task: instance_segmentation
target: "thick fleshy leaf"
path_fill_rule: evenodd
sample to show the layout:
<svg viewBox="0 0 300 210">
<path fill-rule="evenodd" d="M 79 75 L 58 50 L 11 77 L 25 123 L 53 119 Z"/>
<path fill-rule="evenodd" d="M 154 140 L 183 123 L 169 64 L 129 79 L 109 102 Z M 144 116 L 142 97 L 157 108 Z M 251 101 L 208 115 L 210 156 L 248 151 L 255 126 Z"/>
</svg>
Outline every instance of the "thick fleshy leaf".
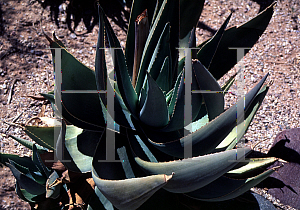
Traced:
<svg viewBox="0 0 300 210">
<path fill-rule="evenodd" d="M 36 203 L 43 201 L 45 198 L 45 194 L 35 195 L 36 194 L 31 194 L 25 190 L 21 188 L 17 181 L 16 182 L 16 192 L 19 197 L 23 200 L 27 202 Z"/>
<path fill-rule="evenodd" d="M 61 40 L 57 39 L 56 34 L 55 36 L 55 32 L 53 32 L 53 40 L 59 45 L 60 45 L 61 48 L 66 48 L 66 47 Z"/>
<path fill-rule="evenodd" d="M 150 74 L 153 78 L 155 80 L 157 80 L 159 73 L 160 75 L 161 68 L 164 62 L 166 57 L 169 57 L 168 63 L 170 67 L 171 65 L 171 60 L 170 62 L 171 57 L 170 44 L 170 24 L 168 23 L 167 22 L 160 37 L 157 44 L 153 54 L 149 65 L 148 70 Z M 169 76 L 170 75 L 165 75 L 168 77 L 164 77 L 166 78 L 170 77 Z"/>
<path fill-rule="evenodd" d="M 100 141 L 97 147 L 93 160 L 92 165 L 99 178 L 109 180 L 120 180 L 127 179 L 133 177 L 142 177 L 146 175 L 135 162 L 132 155 L 130 151 L 130 146 L 126 136 L 115 133 L 114 136 L 115 145 L 114 148 L 106 149 L 109 147 L 108 140 L 104 138 L 104 139 Z M 114 141 L 111 138 L 110 141 Z M 113 135 L 108 133 L 108 135 Z M 110 131 L 105 131 L 108 132 Z"/>
<path fill-rule="evenodd" d="M 37 168 L 36 167 L 34 172 L 32 169 L 30 170 L 26 167 L 19 164 L 12 160 L 9 160 L 9 163 L 13 166 L 19 171 L 28 177 L 34 180 L 38 183 L 44 185 L 46 183 L 47 177 L 43 175 L 39 172 Z"/>
<path fill-rule="evenodd" d="M 84 91 L 89 90 L 96 91 L 97 89 L 95 76 L 95 72 L 91 69 L 86 66 L 79 61 L 71 54 L 64 48 L 47 36 L 46 37 L 50 43 L 50 48 L 61 48 L 61 57 L 62 55 L 61 64 L 62 82 L 61 91 L 62 89 L 61 96 L 62 98 L 57 100 L 62 100 L 62 114 L 65 119 L 75 125 L 87 129 L 98 130 L 105 127 L 105 120 L 102 112 L 101 105 L 98 93 L 67 93 L 63 91 L 66 90 Z M 53 49 L 52 52 L 53 57 L 55 56 L 55 52 Z"/>
<path fill-rule="evenodd" d="M 6 164 L 10 169 L 12 172 L 14 176 L 18 182 L 21 188 L 26 190 L 29 193 L 36 195 L 40 195 L 44 193 L 45 193 L 45 186 L 42 185 L 38 183 L 24 174 L 22 173 L 18 170 L 11 164 L 10 163 L 6 163 Z"/>
<path fill-rule="evenodd" d="M 203 8 L 205 0 L 180 0 L 180 14 L 179 18 L 180 22 L 180 39 L 181 39 L 187 35 L 197 24 Z"/>
<path fill-rule="evenodd" d="M 174 158 L 168 155 L 163 153 L 158 150 L 148 141 L 146 136 L 142 134 L 136 135 L 135 131 L 128 131 L 127 134 L 127 139 L 129 140 L 132 153 L 134 157 L 138 157 L 146 161 L 155 162 L 159 162 L 170 161 L 174 160 Z M 137 130 L 141 129 L 137 125 Z"/>
<path fill-rule="evenodd" d="M 243 106 L 246 110 L 250 106 L 261 87 L 266 79 L 268 75 L 268 73 L 253 89 L 246 94 L 245 98 L 240 99 L 237 103 L 238 104 L 233 106 L 227 110 L 218 117 L 207 124 L 198 130 L 191 134 L 180 139 L 175 140 L 167 142 L 164 139 L 164 142 L 155 142 L 151 139 L 151 143 L 160 150 L 170 155 L 177 157 L 183 157 L 185 144 L 192 144 L 193 152 L 193 156 L 203 155 L 212 152 L 216 146 L 220 144 L 224 139 L 232 130 L 236 126 L 236 122 L 237 118 L 236 115 L 237 111 L 237 107 Z"/>
<path fill-rule="evenodd" d="M 169 123 L 166 127 L 161 130 L 165 132 L 175 131 L 183 128 L 184 126 L 184 113 L 185 93 L 185 80 L 184 82 L 185 77 L 185 73 L 183 70 L 182 75 L 179 75 L 175 84 L 174 92 L 173 93 L 168 110 L 169 110 L 169 114 L 171 114 Z"/>
<path fill-rule="evenodd" d="M 230 77 L 222 87 L 222 91 L 223 89 L 224 93 L 223 92 L 224 96 L 233 84 L 234 83 L 236 74 L 234 74 L 234 75 Z"/>
<path fill-rule="evenodd" d="M 143 160 L 137 157 L 135 159 L 138 164 L 146 173 L 150 175 L 157 174 L 170 174 L 174 173 L 173 177 L 164 188 L 165 189 L 171 192 L 178 193 L 185 193 L 193 191 L 203 187 L 208 184 L 220 177 L 228 171 L 237 164 L 242 157 L 237 158 L 237 153 L 242 153 L 246 155 L 252 150 L 249 148 L 239 148 L 241 149 L 227 151 L 208 155 L 195 157 L 187 159 L 177 160 L 169 162 L 161 162 L 157 163 L 149 162 Z"/>
<path fill-rule="evenodd" d="M 41 95 L 51 103 L 51 107 L 54 113 L 57 109 L 55 107 L 55 100 L 53 92 L 52 94 L 46 93 L 40 93 L 40 95 Z M 61 113 L 57 113 L 59 112 L 57 110 L 56 115 L 61 118 L 62 118 Z"/>
<path fill-rule="evenodd" d="M 201 90 L 205 91 L 206 89 L 207 93 L 202 93 L 203 98 L 205 103 L 209 118 L 210 122 L 212 120 L 221 114 L 224 110 L 224 97 L 222 93 L 222 90 L 218 83 L 214 78 L 200 62 L 196 60 L 193 60 L 192 64 L 193 70 L 196 76 L 196 78 Z M 217 92 L 210 93 L 208 92 L 211 91 L 215 91 Z"/>
<path fill-rule="evenodd" d="M 55 104 L 55 101 L 54 94 L 44 93 L 40 93 L 40 95 L 41 95 L 51 102 L 51 103 Z"/>
<path fill-rule="evenodd" d="M 74 126 L 70 125 L 66 126 L 63 124 L 60 135 L 56 145 L 60 149 L 56 149 L 56 153 L 61 153 L 56 155 L 70 171 L 83 173 L 91 171 L 92 160 L 96 147 L 102 136 L 103 132 L 84 131 L 84 130 Z"/>
<path fill-rule="evenodd" d="M 214 36 L 198 51 L 197 56 L 199 60 L 206 68 L 207 69 L 209 69 L 211 62 L 212 61 L 217 50 L 221 39 L 226 28 L 232 15 L 232 13 L 231 13 Z"/>
<path fill-rule="evenodd" d="M 101 192 L 98 188 L 99 187 L 95 186 L 95 194 L 92 194 L 91 198 L 89 202 L 87 210 L 113 210 L 115 209 L 111 203 Z"/>
<path fill-rule="evenodd" d="M 159 74 L 156 80 L 156 82 L 160 88 L 164 91 L 169 92 L 169 91 L 171 87 L 171 83 L 172 81 L 169 75 L 170 75 L 170 68 L 169 57 L 166 57 L 164 61 Z"/>
<path fill-rule="evenodd" d="M 97 88 L 97 90 L 106 90 L 107 88 L 106 83 L 107 85 L 107 71 L 105 59 L 104 38 L 105 34 L 104 29 L 104 23 L 103 14 L 99 12 L 99 28 L 97 44 L 95 62 L 95 76 Z M 100 94 L 101 99 L 104 104 L 106 104 L 106 99 L 105 94 Z"/>
<path fill-rule="evenodd" d="M 0 153 L 0 163 L 5 164 L 9 162 L 9 160 L 12 160 L 18 164 L 22 166 L 27 168 L 32 171 L 37 171 L 37 169 L 32 161 L 32 159 L 31 158 L 26 156 L 22 157 L 21 157 L 17 155 L 12 154 Z"/>
<path fill-rule="evenodd" d="M 214 151 L 215 152 L 217 152 L 231 149 L 235 147 L 235 146 L 240 140 L 243 137 L 250 125 L 264 98 L 269 88 L 268 86 L 264 86 L 255 97 L 253 101 L 249 107 L 245 110 L 245 117 L 244 121 L 241 122 L 234 128 L 232 130 L 222 142 L 218 145 Z"/>
<path fill-rule="evenodd" d="M 144 106 L 142 108 L 140 112 L 140 120 L 147 125 L 154 127 L 162 127 L 166 125 L 167 125 L 169 119 L 167 106 L 164 94 L 160 88 L 149 74 L 147 74 L 147 80 L 148 84 L 147 95 Z"/>
<path fill-rule="evenodd" d="M 123 210 L 127 210 L 136 209 L 139 207 L 148 199 L 158 190 L 165 185 L 172 176 L 162 175 L 156 175 L 139 178 L 134 178 L 122 180 L 105 180 L 100 178 L 96 175 L 94 169 L 92 175 L 96 185 L 106 198 L 115 206 L 119 209 Z"/>
<path fill-rule="evenodd" d="M 34 141 L 38 144 L 48 149 L 53 150 L 54 150 L 54 127 L 47 127 L 29 126 L 25 126 L 25 133 Z"/>
<path fill-rule="evenodd" d="M 134 117 L 137 117 L 137 109 L 138 97 L 132 85 L 128 72 L 126 64 L 125 57 L 121 48 L 121 46 L 118 39 L 114 33 L 106 17 L 104 17 L 105 26 L 106 32 L 108 38 L 109 44 L 111 48 L 119 48 L 114 50 L 115 55 L 114 59 L 115 59 L 114 65 L 117 81 L 118 87 L 122 98 L 126 106 L 130 111 Z"/>
<path fill-rule="evenodd" d="M 161 130 L 164 132 L 168 132 L 178 130 L 183 128 L 184 126 L 185 88 L 185 83 L 184 76 L 178 76 L 173 93 L 172 98 L 169 105 L 169 114 L 173 114 L 171 116 L 170 123 L 166 127 Z M 212 118 L 219 115 L 223 111 L 224 103 L 223 95 L 214 93 L 215 94 L 201 94 L 192 92 L 192 118 L 194 121 L 197 117 L 200 110 L 202 106 L 202 102 L 204 95 L 209 104 L 211 105 L 209 110 Z M 192 82 L 191 86 L 192 90 L 198 90 L 202 89 L 206 90 L 209 89 L 213 91 L 220 91 L 221 89 L 215 79 L 211 76 L 207 70 L 203 69 L 201 63 L 197 63 L 197 61 L 193 61 Z M 214 103 L 210 103 L 213 99 Z M 202 86 L 201 88 L 200 83 Z"/>
<path fill-rule="evenodd" d="M 197 199 L 205 201 L 216 202 L 223 201 L 238 197 L 271 175 L 274 171 L 275 170 L 271 169 L 267 171 L 254 177 L 253 177 L 246 179 L 233 179 L 223 176 L 206 186 L 200 189 L 193 192 L 187 193 L 187 195 Z"/>
<path fill-rule="evenodd" d="M 97 145 L 101 138 L 103 134 L 103 133 L 88 131 L 83 131 L 77 136 L 73 137 L 69 137 L 69 136 L 72 132 L 68 126 L 66 133 L 65 145 L 68 151 L 74 162 L 80 170 L 83 173 L 91 171 L 92 159 Z"/>
<path fill-rule="evenodd" d="M 134 88 L 135 86 L 137 81 L 137 77 L 139 73 L 139 69 L 144 48 L 149 32 L 149 22 L 147 14 L 147 10 L 146 10 L 138 16 L 135 23 L 135 43 L 134 62 L 132 78 L 132 83 Z"/>
<path fill-rule="evenodd" d="M 55 152 L 57 159 L 61 161 L 66 168 L 68 168 L 68 170 L 75 172 L 81 172 L 77 165 L 75 163 L 73 159 L 67 149 L 65 144 L 66 134 L 66 125 L 64 121 L 62 121 L 62 124 L 59 136 L 56 143 L 56 147 Z M 76 137 L 76 133 L 73 133 L 73 136 Z"/>
<path fill-rule="evenodd" d="M 274 12 L 274 7 L 276 3 L 274 2 L 265 10 L 249 21 L 237 27 L 233 27 L 226 30 L 225 31 L 219 44 L 216 52 L 208 70 L 209 70 L 214 77 L 218 80 L 220 78 L 232 68 L 237 62 L 237 54 L 236 50 L 228 49 L 231 48 L 250 48 L 256 43 L 259 38 L 263 33 L 268 25 L 272 16 Z M 210 48 L 209 44 L 207 42 L 207 48 Z"/>
<path fill-rule="evenodd" d="M 278 160 L 278 158 L 272 157 L 268 157 L 266 158 L 251 158 L 247 160 L 247 158 L 245 162 L 242 162 L 237 165 L 231 170 L 228 172 L 227 172 L 226 176 L 230 178 L 240 178 L 246 174 L 248 174 L 252 172 L 254 172 L 259 169 L 265 168 L 269 166 Z M 249 162 L 246 162 L 247 161 Z"/>
<path fill-rule="evenodd" d="M 58 173 L 55 171 L 53 171 L 53 172 L 49 177 L 46 183 L 46 198 L 50 198 L 55 199 L 60 195 L 60 191 L 62 184 L 56 184 L 56 185 L 54 184 L 55 182 L 59 177 Z"/>
<path fill-rule="evenodd" d="M 177 99 L 180 86 L 181 82 L 184 80 L 183 75 L 183 70 L 178 76 L 172 92 L 172 94 L 169 104 L 168 109 L 170 117 L 171 115 L 172 117 L 175 107 L 175 106 Z"/>
<path fill-rule="evenodd" d="M 34 143 L 28 140 L 27 140 L 17 137 L 10 135 L 8 136 L 10 137 L 18 142 L 29 149 L 32 149 L 32 147 Z M 40 153 L 44 153 L 48 151 L 47 149 L 39 145 L 36 145 L 37 149 L 38 152 Z"/>
<path fill-rule="evenodd" d="M 20 189 L 20 187 L 16 181 L 15 187 L 15 191 L 19 197 L 21 199 L 27 202 L 32 202 L 27 199 L 25 197 L 22 193 Z"/>
<path fill-rule="evenodd" d="M 146 42 L 141 61 L 140 69 L 135 89 L 137 93 L 138 94 L 139 94 L 144 82 L 144 79 L 146 75 L 146 70 L 147 70 L 151 60 L 157 44 L 163 30 L 167 22 L 168 22 L 170 11 L 172 8 L 172 6 L 170 2 L 166 0 L 164 0 L 162 4 L 155 20 L 149 33 L 148 38 Z"/>
<path fill-rule="evenodd" d="M 135 46 L 135 21 L 138 16 L 139 16 L 146 8 L 150 24 L 152 20 L 157 2 L 158 1 L 156 1 L 134 0 L 131 9 L 131 13 L 130 18 L 127 35 L 126 46 L 125 52 L 126 60 L 128 68 L 129 75 L 132 76 L 133 65 L 134 61 L 133 58 Z"/>
<path fill-rule="evenodd" d="M 48 169 L 43 162 L 37 150 L 37 148 L 35 144 L 33 144 L 32 149 L 32 160 L 33 162 L 40 172 L 42 174 L 46 177 L 49 177 L 51 173 L 51 170 Z"/>
</svg>

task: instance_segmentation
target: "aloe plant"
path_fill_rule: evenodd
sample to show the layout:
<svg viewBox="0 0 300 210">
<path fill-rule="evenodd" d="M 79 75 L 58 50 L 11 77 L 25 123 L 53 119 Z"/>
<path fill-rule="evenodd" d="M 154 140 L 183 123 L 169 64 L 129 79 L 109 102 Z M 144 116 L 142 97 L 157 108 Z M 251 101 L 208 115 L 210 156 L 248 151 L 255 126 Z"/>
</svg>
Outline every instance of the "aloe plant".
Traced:
<svg viewBox="0 0 300 210">
<path fill-rule="evenodd" d="M 1 161 L 11 168 L 18 182 L 17 191 L 19 196 L 29 202 L 41 202 L 41 199 L 28 199 L 26 195 L 45 197 L 45 192 L 49 187 L 64 186 L 60 192 L 70 190 L 70 182 L 62 181 L 61 175 L 43 165 L 37 153 L 55 151 L 56 156 L 70 173 L 87 175 L 92 192 L 81 204 L 81 208 L 97 209 L 189 209 L 191 204 L 200 206 L 202 201 L 218 202 L 234 198 L 242 194 L 272 174 L 275 169 L 270 169 L 261 173 L 261 169 L 275 162 L 277 158 L 245 158 L 252 151 L 249 147 L 241 148 L 236 147 L 260 106 L 269 88 L 265 83 L 268 74 L 250 91 L 231 108 L 224 110 L 224 96 L 234 81 L 234 77 L 230 78 L 222 88 L 217 81 L 237 63 L 236 54 L 229 47 L 252 47 L 266 28 L 273 14 L 274 4 L 243 25 L 226 29 L 231 14 L 214 36 L 196 47 L 194 28 L 198 21 L 204 4 L 203 0 L 191 1 L 187 0 L 173 1 L 149 1 L 135 0 L 132 6 L 125 51 L 121 47 L 119 42 L 103 11 L 99 7 L 99 31 L 94 71 L 80 63 L 53 34 L 53 39 L 46 35 L 51 47 L 54 60 L 58 48 L 61 53 L 61 70 L 55 70 L 56 77 L 62 76 L 61 93 L 59 88 L 52 92 L 42 94 L 52 105 L 59 117 L 58 124 L 46 127 L 24 126 L 24 130 L 39 146 L 15 137 L 13 138 L 28 147 L 33 147 L 33 161 L 38 168 L 32 168 L 27 157 L 19 157 L 7 154 L 1 154 Z M 107 69 L 105 51 L 105 37 L 114 55 L 114 69 Z M 189 90 L 199 92 L 189 94 L 193 105 L 189 113 L 185 113 L 186 96 Z M 237 109 L 240 105 L 244 107 L 244 121 L 237 124 Z M 34 176 L 35 171 L 41 172 L 44 182 L 30 186 L 30 182 L 39 183 Z M 72 202 L 62 204 L 78 206 L 80 202 L 72 196 Z M 193 48 L 192 54 L 183 55 L 181 49 Z M 194 202 L 184 202 L 188 198 Z M 57 128 L 61 134 L 56 135 Z M 61 100 L 61 104 L 54 103 Z"/>
</svg>

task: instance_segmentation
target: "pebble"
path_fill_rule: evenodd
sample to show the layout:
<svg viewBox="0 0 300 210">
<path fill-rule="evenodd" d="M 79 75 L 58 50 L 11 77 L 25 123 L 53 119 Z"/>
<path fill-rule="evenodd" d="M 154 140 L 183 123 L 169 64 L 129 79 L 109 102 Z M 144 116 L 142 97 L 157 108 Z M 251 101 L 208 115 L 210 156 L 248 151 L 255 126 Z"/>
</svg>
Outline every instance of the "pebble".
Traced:
<svg viewBox="0 0 300 210">
<path fill-rule="evenodd" d="M 40 56 L 42 56 L 44 54 L 43 51 L 35 51 L 35 55 Z"/>
<path fill-rule="evenodd" d="M 72 39 L 76 39 L 78 37 L 73 33 L 72 33 L 68 36 Z"/>
</svg>

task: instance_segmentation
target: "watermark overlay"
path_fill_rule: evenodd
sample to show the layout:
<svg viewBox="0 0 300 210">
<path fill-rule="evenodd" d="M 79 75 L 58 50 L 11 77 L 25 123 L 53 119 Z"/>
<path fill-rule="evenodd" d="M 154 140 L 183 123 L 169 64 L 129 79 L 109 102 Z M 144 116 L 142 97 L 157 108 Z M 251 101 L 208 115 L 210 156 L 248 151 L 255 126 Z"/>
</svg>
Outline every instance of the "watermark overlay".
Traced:
<svg viewBox="0 0 300 210">
<path fill-rule="evenodd" d="M 120 160 L 116 160 L 115 153 L 116 150 L 115 145 L 115 127 L 116 125 L 114 119 L 115 115 L 114 106 L 115 91 L 113 85 L 115 84 L 110 85 L 112 80 L 114 82 L 114 72 L 107 72 L 107 90 L 62 90 L 62 49 L 60 48 L 53 48 L 55 55 L 54 54 L 55 70 L 55 115 L 58 122 L 54 127 L 54 143 L 56 150 L 56 157 L 52 160 L 48 160 L 47 162 L 59 160 L 63 162 L 70 162 L 71 160 L 63 160 L 64 145 L 59 145 L 64 143 L 60 140 L 64 137 L 61 121 L 63 120 L 61 116 L 62 110 L 62 94 L 74 94 L 78 93 L 95 94 L 106 94 L 107 102 L 106 106 L 107 110 L 106 117 L 107 115 L 106 124 L 106 160 L 97 160 L 100 162 L 120 162 Z M 192 90 L 192 50 L 196 48 L 181 48 L 178 50 L 184 50 L 185 60 L 185 90 L 184 123 L 184 128 L 191 128 L 184 130 L 184 136 L 188 137 L 184 143 L 184 158 L 191 158 L 193 153 L 192 142 L 192 138 L 193 134 L 190 132 L 192 125 L 192 94 L 205 93 L 221 93 L 211 90 Z M 243 58 L 245 55 L 245 51 L 251 48 L 228 48 L 231 50 L 236 50 L 237 54 L 237 61 L 239 61 L 238 66 L 239 70 L 236 77 L 236 85 L 237 89 L 236 91 L 237 99 L 245 99 L 245 90 L 244 67 Z M 236 126 L 236 134 L 237 132 L 236 140 L 241 139 L 236 146 L 241 148 L 245 147 L 245 141 L 243 137 L 245 130 L 244 117 L 245 109 L 245 103 L 236 103 L 237 108 L 236 121 L 237 125 L 243 124 L 244 126 Z M 115 67 L 115 50 L 122 50 L 122 48 L 100 48 L 96 50 L 110 50 L 111 56 L 114 65 Z M 235 155 L 237 160 L 245 159 L 245 152 L 241 151 Z"/>
</svg>

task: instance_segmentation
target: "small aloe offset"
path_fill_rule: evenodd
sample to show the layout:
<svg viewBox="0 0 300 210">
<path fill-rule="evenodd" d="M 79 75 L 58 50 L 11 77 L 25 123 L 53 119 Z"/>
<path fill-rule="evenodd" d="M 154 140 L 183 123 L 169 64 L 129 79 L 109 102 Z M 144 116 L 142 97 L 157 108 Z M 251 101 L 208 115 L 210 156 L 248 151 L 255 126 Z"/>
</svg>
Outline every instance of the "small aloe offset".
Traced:
<svg viewBox="0 0 300 210">
<path fill-rule="evenodd" d="M 258 110 L 269 88 L 265 83 L 268 74 L 263 77 L 260 82 L 232 107 L 224 111 L 224 96 L 234 82 L 233 76 L 221 87 L 217 80 L 227 73 L 237 62 L 236 53 L 228 48 L 251 48 L 266 28 L 274 12 L 274 3 L 254 18 L 238 27 L 226 28 L 231 17 L 231 13 L 213 37 L 196 47 L 195 29 L 204 4 L 204 0 L 152 1 L 135 0 L 132 5 L 125 50 L 122 49 L 119 41 L 100 6 L 99 9 L 99 29 L 95 65 L 95 70 L 90 69 L 69 53 L 63 43 L 53 35 L 53 39 L 46 35 L 55 61 L 55 48 L 61 49 L 62 92 L 51 92 L 41 94 L 51 102 L 53 109 L 57 112 L 55 101 L 61 101 L 61 120 L 56 121 L 56 125 L 49 125 L 45 127 L 33 126 L 23 126 L 23 130 L 35 143 L 11 136 L 15 140 L 33 150 L 32 158 L 1 153 L 0 160 L 11 169 L 17 181 L 16 190 L 19 197 L 41 209 L 40 204 L 47 199 L 60 204 L 58 208 L 77 207 L 83 209 L 191 209 L 191 204 L 200 208 L 204 201 L 216 202 L 223 201 L 238 197 L 271 175 L 275 168 L 261 172 L 278 159 L 274 158 L 245 158 L 252 152 L 251 148 L 236 148 Z M 59 171 L 52 167 L 45 166 L 40 154 L 53 154 L 65 168 Z M 191 121 L 185 119 L 186 90 L 199 91 L 191 94 L 192 106 L 190 111 Z M 112 49 L 114 56 L 114 69 L 108 69 L 105 47 Z M 237 120 L 238 107 L 244 107 L 244 121 Z M 62 202 L 62 195 L 67 192 L 72 195 L 68 202 Z M 184 51 L 188 48 L 193 48 L 190 62 Z M 78 192 L 79 188 L 84 188 L 86 196 Z M 187 147 L 191 148 L 190 155 L 186 155 Z M 58 128 L 60 132 L 58 138 L 54 133 Z M 76 93 L 69 93 L 63 90 L 79 91 Z M 187 81 L 191 81 L 191 87 L 187 87 Z M 109 97 L 108 93 L 113 93 L 113 98 Z M 107 94 L 99 92 L 107 90 Z M 190 63 L 191 73 L 188 68 Z"/>
</svg>

